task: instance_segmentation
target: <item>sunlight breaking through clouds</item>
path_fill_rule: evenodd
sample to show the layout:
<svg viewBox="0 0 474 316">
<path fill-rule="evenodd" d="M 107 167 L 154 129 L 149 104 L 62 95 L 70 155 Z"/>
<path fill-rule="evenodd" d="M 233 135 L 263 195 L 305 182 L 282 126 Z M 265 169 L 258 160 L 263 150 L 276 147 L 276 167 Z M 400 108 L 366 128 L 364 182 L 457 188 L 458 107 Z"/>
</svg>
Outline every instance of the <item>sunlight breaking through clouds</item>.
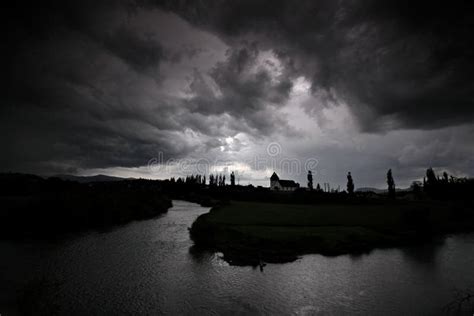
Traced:
<svg viewBox="0 0 474 316">
<path fill-rule="evenodd" d="M 419 20 L 420 26 L 408 32 L 412 16 L 394 16 L 390 23 L 375 17 L 393 14 L 372 3 L 342 3 L 324 0 L 314 12 L 314 3 L 304 2 L 294 7 L 290 15 L 283 2 L 268 4 L 269 15 L 257 7 L 250 11 L 244 2 L 217 3 L 211 12 L 200 2 L 183 5 L 178 3 L 148 4 L 121 2 L 111 5 L 98 1 L 84 6 L 73 4 L 42 11 L 51 23 L 31 30 L 21 12 L 12 12 L 12 18 L 5 20 L 13 34 L 30 34 L 24 38 L 6 38 L 12 49 L 3 61 L 6 81 L 1 120 L 4 145 L 2 169 L 45 174 L 105 172 L 109 174 L 164 178 L 172 173 L 146 173 L 148 161 L 161 153 L 165 159 L 222 160 L 231 161 L 234 166 L 246 165 L 245 173 L 252 184 L 264 178 L 262 171 L 247 162 L 264 153 L 269 143 L 278 142 L 286 156 L 303 161 L 315 156 L 320 163 L 316 181 L 342 184 L 346 170 L 352 170 L 360 185 L 382 184 L 381 176 L 386 168 L 393 168 L 401 183 L 406 185 L 428 166 L 450 170 L 453 174 L 468 175 L 473 170 L 472 149 L 473 118 L 470 47 L 453 48 L 456 38 L 460 43 L 470 28 L 452 22 L 452 17 L 465 14 L 446 15 L 434 7 L 426 11 L 433 19 Z M 437 21 L 446 27 L 438 34 L 439 46 L 432 46 L 432 21 Z M 295 175 L 295 180 L 305 182 L 304 175 Z M 267 164 L 265 175 L 275 166 Z M 363 20 L 357 12 L 368 12 Z"/>
</svg>

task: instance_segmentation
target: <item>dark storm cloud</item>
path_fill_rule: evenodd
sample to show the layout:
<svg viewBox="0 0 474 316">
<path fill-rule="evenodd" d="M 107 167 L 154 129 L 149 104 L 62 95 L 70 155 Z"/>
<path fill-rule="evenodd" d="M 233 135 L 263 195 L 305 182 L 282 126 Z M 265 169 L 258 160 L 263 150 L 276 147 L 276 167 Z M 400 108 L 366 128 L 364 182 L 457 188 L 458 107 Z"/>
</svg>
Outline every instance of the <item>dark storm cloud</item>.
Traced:
<svg viewBox="0 0 474 316">
<path fill-rule="evenodd" d="M 151 158 L 162 152 L 166 157 L 182 157 L 195 149 L 195 145 L 188 142 L 183 135 L 185 126 L 167 118 L 176 115 L 179 104 L 155 92 L 162 79 L 158 70 L 160 63 L 168 58 L 159 41 L 149 34 L 128 25 L 127 14 L 134 14 L 130 7 L 118 2 L 46 2 L 38 4 L 4 7 L 2 24 L 5 42 L 1 62 L 2 68 L 6 70 L 2 75 L 1 117 L 2 133 L 2 170 L 20 170 L 34 172 L 67 172 L 74 168 L 103 168 L 111 166 L 131 167 L 144 165 Z"/>
<path fill-rule="evenodd" d="M 271 67 L 261 67 L 260 53 L 255 43 L 242 42 L 238 47 L 228 51 L 227 60 L 218 63 L 210 72 L 209 76 L 215 86 L 206 80 L 201 73 L 195 71 L 190 87 L 194 97 L 188 101 L 188 105 L 192 112 L 207 114 L 228 114 L 238 123 L 233 127 L 237 131 L 242 131 L 252 134 L 270 135 L 276 130 L 285 133 L 290 133 L 291 129 L 283 118 L 274 113 L 275 109 L 282 106 L 288 99 L 293 85 L 291 81 L 292 77 L 287 74 L 273 74 L 271 61 L 264 58 L 264 62 Z"/>
<path fill-rule="evenodd" d="M 364 131 L 384 131 L 397 128 L 413 128 L 428 129 L 472 122 L 474 111 L 472 94 L 474 69 L 472 61 L 473 47 L 468 41 L 473 30 L 471 4 L 442 6 L 428 2 L 409 3 L 390 1 L 213 1 L 50 1 L 13 3 L 3 7 L 0 20 L 2 33 L 0 118 L 2 149 L 1 170 L 23 170 L 35 172 L 69 172 L 75 169 L 143 166 L 160 152 L 167 158 L 188 157 L 200 149 L 208 152 L 217 149 L 235 153 L 249 144 L 234 137 L 232 144 L 225 141 L 241 133 L 259 142 L 277 136 L 295 136 L 295 126 L 290 124 L 284 108 L 291 99 L 298 78 L 302 76 L 311 81 L 311 89 L 318 106 L 347 102 Z M 418 165 L 427 158 L 420 150 L 407 148 L 402 154 L 400 163 Z M 319 115 L 320 109 L 310 102 L 302 104 L 308 115 Z M 424 150 L 430 153 L 438 147 L 434 146 Z M 163 10 L 177 13 L 165 16 Z M 188 84 L 181 79 L 189 74 Z M 453 150 L 463 157 L 469 154 Z M 459 146 L 470 146 L 468 141 Z"/>
<path fill-rule="evenodd" d="M 163 47 L 152 38 L 142 38 L 133 33 L 128 29 L 122 26 L 109 36 L 104 39 L 105 45 L 114 53 L 132 66 L 135 70 L 140 71 L 154 66 L 158 66 L 160 61 L 163 57 Z"/>
<path fill-rule="evenodd" d="M 258 41 L 261 47 L 271 48 L 283 56 L 290 56 L 287 67 L 312 79 L 312 88 L 316 95 L 322 96 L 321 101 L 332 101 L 325 98 L 333 88 L 340 99 L 348 103 L 364 131 L 374 131 L 405 127 L 428 129 L 470 122 L 474 119 L 474 102 L 472 97 L 474 69 L 474 46 L 470 40 L 474 30 L 473 3 L 456 1 L 448 3 L 425 1 L 297 1 L 215 1 L 169 1 L 159 2 L 162 6 L 180 14 L 196 25 L 217 33 L 231 45 L 243 38 L 252 38 Z"/>
<path fill-rule="evenodd" d="M 1 138 L 5 144 L 2 159 L 2 170 L 21 169 L 31 171 L 60 172 L 73 166 L 77 168 L 135 167 L 145 165 L 150 158 L 162 153 L 165 159 L 185 157 L 199 148 L 199 143 L 188 135 L 189 131 L 203 135 L 206 150 L 210 150 L 210 144 L 220 149 L 221 141 L 211 140 L 235 135 L 241 131 L 256 136 L 269 135 L 276 131 L 289 133 L 290 129 L 285 120 L 273 111 L 288 99 L 292 86 L 290 77 L 281 76 L 276 84 L 268 66 L 264 69 L 259 69 L 259 50 L 253 45 L 242 43 L 240 48 L 233 51 L 209 73 L 196 70 L 189 88 L 195 96 L 188 100 L 168 95 L 159 90 L 164 80 L 173 75 L 172 68 L 166 74 L 162 70 L 162 63 L 175 64 L 203 53 L 203 47 L 184 46 L 177 50 L 165 47 L 177 34 L 171 34 L 179 25 L 173 17 L 164 17 L 149 6 L 145 11 L 133 1 L 48 1 L 39 3 L 12 4 L 3 10 L 2 28 L 5 43 L 0 62 L 5 71 L 2 77 L 2 104 L 0 121 L 3 131 Z M 159 27 L 169 29 L 165 42 L 160 36 Z"/>
</svg>

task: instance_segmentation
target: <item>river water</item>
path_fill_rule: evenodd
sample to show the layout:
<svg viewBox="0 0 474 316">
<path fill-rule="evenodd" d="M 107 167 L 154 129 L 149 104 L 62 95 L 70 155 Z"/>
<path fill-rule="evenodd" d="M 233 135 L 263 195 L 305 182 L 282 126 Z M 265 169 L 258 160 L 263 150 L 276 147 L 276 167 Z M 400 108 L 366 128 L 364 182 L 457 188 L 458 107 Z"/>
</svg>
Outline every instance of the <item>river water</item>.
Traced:
<svg viewBox="0 0 474 316">
<path fill-rule="evenodd" d="M 191 203 L 174 200 L 174 207 L 161 217 L 144 221 L 134 222 L 110 231 L 89 233 L 60 242 L 0 242 L 1 259 L 0 266 L 0 315 L 17 314 L 16 302 L 33 302 L 33 310 L 38 313 L 77 315 L 120 314 L 187 314 L 200 315 L 237 314 L 299 315 L 328 314 L 396 315 L 405 314 L 440 314 L 444 305 L 453 299 L 455 290 L 474 289 L 474 234 L 457 235 L 446 239 L 442 244 L 402 249 L 375 250 L 367 255 L 327 257 L 319 255 L 307 255 L 292 263 L 267 265 L 262 273 L 259 268 L 230 266 L 216 254 L 195 252 L 189 237 L 188 229 L 197 216 L 210 210 Z"/>
</svg>

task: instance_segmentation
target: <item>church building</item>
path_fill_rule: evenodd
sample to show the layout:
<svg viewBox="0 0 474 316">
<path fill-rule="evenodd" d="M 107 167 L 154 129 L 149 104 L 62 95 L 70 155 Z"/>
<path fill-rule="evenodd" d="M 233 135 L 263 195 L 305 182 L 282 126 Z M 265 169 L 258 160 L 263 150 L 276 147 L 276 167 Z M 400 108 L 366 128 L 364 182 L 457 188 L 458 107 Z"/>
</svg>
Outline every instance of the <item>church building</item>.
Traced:
<svg viewBox="0 0 474 316">
<path fill-rule="evenodd" d="M 288 191 L 293 191 L 299 188 L 299 184 L 292 180 L 283 180 L 279 179 L 278 175 L 274 172 L 270 178 L 270 188 L 271 190 Z"/>
</svg>

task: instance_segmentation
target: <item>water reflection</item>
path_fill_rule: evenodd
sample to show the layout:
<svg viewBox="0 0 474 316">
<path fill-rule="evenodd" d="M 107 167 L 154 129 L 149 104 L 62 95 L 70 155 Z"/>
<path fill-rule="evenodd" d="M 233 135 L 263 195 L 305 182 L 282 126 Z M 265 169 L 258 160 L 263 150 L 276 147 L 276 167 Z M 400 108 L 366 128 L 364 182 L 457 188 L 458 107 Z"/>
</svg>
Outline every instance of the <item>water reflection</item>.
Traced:
<svg viewBox="0 0 474 316">
<path fill-rule="evenodd" d="M 52 246 L 46 242 L 39 242 L 32 245 L 4 242 L 0 243 L 0 250 L 5 260 L 0 260 L 0 313 L 13 314 L 11 306 L 17 299 L 14 289 L 33 297 L 28 290 L 30 281 L 34 288 L 46 288 L 33 281 L 44 279 L 47 284 L 54 284 L 57 288 L 42 292 L 41 303 L 34 306 L 37 313 L 51 307 L 60 314 L 207 314 L 317 314 L 440 314 L 441 307 L 451 300 L 454 288 L 474 288 L 474 275 L 471 270 L 474 265 L 474 237 L 450 237 L 443 243 L 410 248 L 374 250 L 366 255 L 327 257 L 319 255 L 306 255 L 291 263 L 266 265 L 261 273 L 260 268 L 229 266 L 220 256 L 194 247 L 189 237 L 188 229 L 197 216 L 210 210 L 191 203 L 177 201 L 167 215 L 151 220 L 131 223 L 111 231 L 99 233 L 91 233 Z"/>
<path fill-rule="evenodd" d="M 427 266 L 434 266 L 436 263 L 436 258 L 439 252 L 445 244 L 445 238 L 436 238 L 438 239 L 431 241 L 433 242 L 428 242 L 422 245 L 413 246 L 400 248 L 407 259 L 412 261 L 412 262 L 421 264 L 426 267 Z"/>
<path fill-rule="evenodd" d="M 215 253 L 201 247 L 197 246 L 193 244 L 193 245 L 189 247 L 189 254 L 193 260 L 194 260 L 199 263 L 208 262 L 214 255 L 215 257 Z"/>
</svg>

